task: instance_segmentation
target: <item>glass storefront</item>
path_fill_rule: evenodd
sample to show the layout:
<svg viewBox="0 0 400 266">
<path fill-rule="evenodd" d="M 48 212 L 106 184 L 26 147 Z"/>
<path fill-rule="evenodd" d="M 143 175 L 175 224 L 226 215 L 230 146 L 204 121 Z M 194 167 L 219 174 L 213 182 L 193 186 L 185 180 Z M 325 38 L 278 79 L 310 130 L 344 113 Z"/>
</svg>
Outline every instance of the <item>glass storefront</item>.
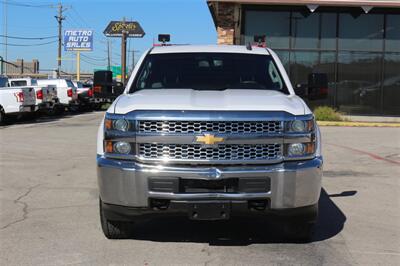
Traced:
<svg viewBox="0 0 400 266">
<path fill-rule="evenodd" d="M 242 27 L 242 44 L 253 42 L 253 35 L 266 35 L 266 44 L 277 52 L 290 76 L 293 85 L 306 84 L 308 74 L 314 72 L 327 73 L 329 82 L 329 98 L 316 104 L 320 105 L 331 105 L 348 114 L 400 115 L 400 10 L 373 9 L 366 15 L 361 8 L 338 8 L 320 7 L 312 14 L 307 7 L 259 6 L 246 6 L 243 10 L 244 23 Z"/>
</svg>

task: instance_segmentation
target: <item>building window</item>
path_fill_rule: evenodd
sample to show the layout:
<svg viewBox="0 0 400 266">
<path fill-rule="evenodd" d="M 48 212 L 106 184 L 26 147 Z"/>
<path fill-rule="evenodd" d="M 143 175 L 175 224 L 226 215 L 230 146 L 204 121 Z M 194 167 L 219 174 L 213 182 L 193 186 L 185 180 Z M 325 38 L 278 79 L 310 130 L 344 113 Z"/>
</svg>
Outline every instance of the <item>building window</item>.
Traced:
<svg viewBox="0 0 400 266">
<path fill-rule="evenodd" d="M 400 115 L 400 53 L 385 53 L 385 61 L 383 87 L 383 110 L 384 114 L 391 115 Z"/>
<path fill-rule="evenodd" d="M 400 15 L 387 15 L 386 24 L 386 39 L 385 44 L 386 42 L 386 49 L 384 50 L 391 52 L 400 52 Z"/>
<path fill-rule="evenodd" d="M 340 52 L 339 55 L 338 60 L 337 101 L 341 110 L 348 113 L 357 114 L 375 114 L 380 111 L 381 87 L 381 71 L 382 53 L 360 52 Z"/>
<path fill-rule="evenodd" d="M 289 48 L 289 41 L 290 19 L 290 12 L 267 11 L 246 11 L 245 36 L 244 43 L 253 43 L 253 39 L 255 35 L 266 35 L 267 37 L 266 41 L 269 47 L 274 48 Z"/>
<path fill-rule="evenodd" d="M 339 50 L 368 51 L 382 51 L 383 49 L 384 16 L 381 14 L 366 14 L 341 13 L 339 16 Z"/>
<path fill-rule="evenodd" d="M 291 27 L 292 35 L 291 42 L 293 49 L 321 49 L 334 50 L 336 47 L 336 14 L 332 13 L 310 13 L 308 10 L 304 12 L 292 12 L 292 16 L 291 19 L 292 23 Z"/>
<path fill-rule="evenodd" d="M 374 9 L 366 15 L 361 8 L 320 7 L 313 13 L 303 6 L 245 6 L 243 13 L 244 20 L 242 41 L 253 42 L 253 35 L 266 35 L 267 45 L 276 51 L 291 79 L 293 86 L 306 84 L 308 75 L 313 72 L 326 73 L 328 77 L 328 99 L 310 105 L 331 105 L 346 113 L 353 114 L 381 114 L 400 115 L 400 14 L 398 10 L 384 8 Z"/>
</svg>

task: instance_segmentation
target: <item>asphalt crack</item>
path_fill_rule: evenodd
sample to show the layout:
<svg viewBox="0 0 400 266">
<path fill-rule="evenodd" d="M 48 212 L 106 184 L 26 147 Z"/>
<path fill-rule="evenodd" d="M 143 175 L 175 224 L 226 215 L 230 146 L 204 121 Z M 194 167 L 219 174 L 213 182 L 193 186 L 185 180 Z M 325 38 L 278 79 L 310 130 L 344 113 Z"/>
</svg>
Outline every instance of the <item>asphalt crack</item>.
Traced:
<svg viewBox="0 0 400 266">
<path fill-rule="evenodd" d="M 19 204 L 23 206 L 22 210 L 23 212 L 23 214 L 21 218 L 9 223 L 2 227 L 1 226 L 0 230 L 8 229 L 7 228 L 15 224 L 25 221 L 28 217 L 28 205 L 26 202 L 22 201 L 22 199 L 28 196 L 33 190 L 34 189 L 41 185 L 39 184 L 36 185 L 28 188 L 28 189 L 25 193 L 21 195 L 16 199 L 14 201 L 15 204 Z"/>
</svg>

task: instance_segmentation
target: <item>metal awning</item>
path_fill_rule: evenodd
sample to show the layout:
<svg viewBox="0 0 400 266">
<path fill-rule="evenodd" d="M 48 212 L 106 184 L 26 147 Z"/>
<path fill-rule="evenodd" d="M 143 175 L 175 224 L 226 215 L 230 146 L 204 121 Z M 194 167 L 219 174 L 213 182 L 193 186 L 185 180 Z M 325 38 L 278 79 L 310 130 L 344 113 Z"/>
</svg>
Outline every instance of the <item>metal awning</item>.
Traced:
<svg viewBox="0 0 400 266">
<path fill-rule="evenodd" d="M 384 7 L 395 7 L 400 8 L 400 0 L 207 0 L 208 3 L 224 2 L 228 3 L 249 4 L 272 5 L 308 5 L 331 6 L 343 6 L 347 7 L 356 6 L 361 7 L 361 6 Z"/>
</svg>

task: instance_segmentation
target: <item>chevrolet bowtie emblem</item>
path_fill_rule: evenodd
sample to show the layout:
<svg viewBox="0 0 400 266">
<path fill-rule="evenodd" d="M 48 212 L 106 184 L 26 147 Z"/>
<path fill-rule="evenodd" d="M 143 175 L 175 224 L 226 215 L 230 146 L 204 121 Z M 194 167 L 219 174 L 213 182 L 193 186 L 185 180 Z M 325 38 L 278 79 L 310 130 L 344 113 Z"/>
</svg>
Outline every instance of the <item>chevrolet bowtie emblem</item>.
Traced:
<svg viewBox="0 0 400 266">
<path fill-rule="evenodd" d="M 207 145 L 213 145 L 218 143 L 224 141 L 224 138 L 220 137 L 217 137 L 213 135 L 209 134 L 205 134 L 204 136 L 197 136 L 195 141 L 203 143 Z"/>
</svg>

